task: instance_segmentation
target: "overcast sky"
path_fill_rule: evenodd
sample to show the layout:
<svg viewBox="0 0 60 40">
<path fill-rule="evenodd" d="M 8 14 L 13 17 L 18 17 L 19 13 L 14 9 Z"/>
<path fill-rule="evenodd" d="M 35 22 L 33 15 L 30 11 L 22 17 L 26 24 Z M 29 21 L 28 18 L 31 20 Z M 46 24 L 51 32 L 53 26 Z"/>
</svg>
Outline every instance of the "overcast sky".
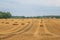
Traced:
<svg viewBox="0 0 60 40">
<path fill-rule="evenodd" d="M 17 16 L 36 16 L 49 15 L 60 15 L 60 0 L 0 0 L 0 11 L 8 11 L 12 13 L 12 15 Z"/>
</svg>

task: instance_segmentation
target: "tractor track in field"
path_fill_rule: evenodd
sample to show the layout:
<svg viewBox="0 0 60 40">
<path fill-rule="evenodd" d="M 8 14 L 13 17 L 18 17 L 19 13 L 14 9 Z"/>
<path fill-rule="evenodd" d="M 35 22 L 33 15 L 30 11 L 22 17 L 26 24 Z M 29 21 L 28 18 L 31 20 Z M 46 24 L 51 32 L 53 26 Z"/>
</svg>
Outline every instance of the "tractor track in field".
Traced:
<svg viewBox="0 0 60 40">
<path fill-rule="evenodd" d="M 51 32 L 47 29 L 46 24 L 43 20 L 40 24 L 42 23 L 42 26 L 38 25 L 37 30 L 36 28 L 35 36 L 40 37 L 49 37 L 53 38 L 56 37 L 60 37 L 60 36 L 55 34 Z M 40 36 L 39 34 L 40 32 Z M 40 27 L 39 28 L 39 26 L 40 26 Z M 39 32 L 39 30 L 40 30 L 40 31 Z M 42 32 L 42 30 L 43 30 L 43 31 Z"/>
<path fill-rule="evenodd" d="M 46 27 L 46 26 L 45 26 L 45 30 L 49 33 L 48 34 L 54 35 L 51 37 L 60 37 L 60 35 L 58 35 L 49 31 Z M 46 25 L 47 25 L 46 22 L 45 25 Z M 49 24 L 51 23 L 47 23 Z"/>
<path fill-rule="evenodd" d="M 57 25 L 55 27 L 58 25 L 56 24 L 57 23 L 51 20 L 49 20 L 49 21 L 45 19 L 32 20 L 31 22 L 24 26 L 23 28 L 20 29 L 20 27 L 16 28 L 16 29 L 13 29 L 17 31 L 11 32 L 11 33 L 7 33 L 7 34 L 0 34 L 0 40 L 5 40 L 14 37 L 15 36 L 21 35 L 20 37 L 23 36 L 23 37 L 26 37 L 29 38 L 30 37 L 34 38 L 35 37 L 36 39 L 42 39 L 42 40 L 45 40 L 43 38 L 49 39 L 49 38 L 57 38 L 58 37 L 59 39 L 60 35 L 58 35 L 54 33 L 49 31 L 47 27 L 47 25 L 50 27 L 49 25 L 51 25 L 51 23 L 52 23 L 52 26 L 51 27 L 55 25 L 53 25 L 53 22 Z M 52 21 L 52 22 L 50 22 L 50 21 Z M 50 22 L 49 24 L 48 22 Z M 33 34 L 32 36 L 31 34 Z M 28 35 L 26 36 L 26 35 Z M 18 29 L 18 30 L 17 30 Z M 25 35 L 25 36 L 24 36 Z M 31 36 L 30 36 L 31 35 Z M 24 40 L 25 40 L 25 39 Z"/>
<path fill-rule="evenodd" d="M 18 30 L 15 32 L 7 34 L 0 34 L 1 35 L 5 35 L 5 37 L 0 38 L 1 39 L 6 39 L 18 34 L 22 34 L 26 32 L 32 27 L 33 23 L 32 22 L 29 26 L 29 24 L 27 25 L 23 28 L 19 30 Z M 6 35 L 7 35 L 7 36 L 6 37 Z"/>
</svg>

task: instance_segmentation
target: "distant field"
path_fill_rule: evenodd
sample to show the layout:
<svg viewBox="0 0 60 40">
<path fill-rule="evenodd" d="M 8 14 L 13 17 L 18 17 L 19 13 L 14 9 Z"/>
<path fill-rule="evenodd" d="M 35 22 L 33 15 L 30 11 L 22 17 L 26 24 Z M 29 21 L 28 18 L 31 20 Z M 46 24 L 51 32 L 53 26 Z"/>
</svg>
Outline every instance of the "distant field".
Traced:
<svg viewBox="0 0 60 40">
<path fill-rule="evenodd" d="M 31 18 L 29 19 L 0 19 L 0 40 L 60 40 L 60 19 L 59 19 L 53 18 L 55 19 L 49 18 L 50 19 L 47 18 L 43 19 Z"/>
</svg>

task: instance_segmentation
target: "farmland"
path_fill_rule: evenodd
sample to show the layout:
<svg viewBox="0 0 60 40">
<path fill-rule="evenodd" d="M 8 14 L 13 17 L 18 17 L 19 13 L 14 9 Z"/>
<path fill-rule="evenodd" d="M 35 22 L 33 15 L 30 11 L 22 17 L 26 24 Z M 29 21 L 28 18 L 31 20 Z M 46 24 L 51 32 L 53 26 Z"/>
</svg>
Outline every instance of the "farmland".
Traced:
<svg viewBox="0 0 60 40">
<path fill-rule="evenodd" d="M 26 19 L 28 18 L 24 19 L 20 18 L 22 19 L 0 19 L 0 40 L 60 40 L 60 19 L 50 18 L 42 18 L 36 19 L 38 18 L 34 18 Z"/>
</svg>

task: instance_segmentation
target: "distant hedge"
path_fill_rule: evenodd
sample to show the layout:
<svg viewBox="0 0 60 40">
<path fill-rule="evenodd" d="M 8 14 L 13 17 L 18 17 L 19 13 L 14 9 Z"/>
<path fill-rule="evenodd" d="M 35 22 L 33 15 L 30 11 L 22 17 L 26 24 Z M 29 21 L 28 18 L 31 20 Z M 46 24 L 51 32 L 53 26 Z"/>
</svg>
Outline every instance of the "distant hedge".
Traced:
<svg viewBox="0 0 60 40">
<path fill-rule="evenodd" d="M 43 16 L 43 18 L 60 18 L 60 16 Z"/>
</svg>

